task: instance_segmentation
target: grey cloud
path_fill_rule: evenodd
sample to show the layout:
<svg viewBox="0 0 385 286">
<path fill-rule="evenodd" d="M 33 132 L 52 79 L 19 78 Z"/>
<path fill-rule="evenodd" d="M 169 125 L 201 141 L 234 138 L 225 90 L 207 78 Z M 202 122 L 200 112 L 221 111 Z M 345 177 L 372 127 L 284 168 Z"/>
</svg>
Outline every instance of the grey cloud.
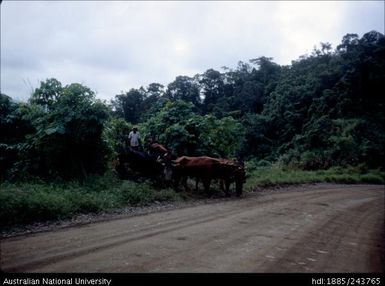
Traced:
<svg viewBox="0 0 385 286">
<path fill-rule="evenodd" d="M 64 83 L 81 82 L 96 90 L 101 98 L 109 99 L 122 90 L 126 90 L 155 82 L 166 84 L 173 81 L 178 74 L 192 76 L 209 68 L 220 69 L 223 65 L 235 68 L 239 60 L 245 61 L 260 56 L 273 57 L 279 64 L 287 64 L 322 41 L 337 43 L 344 34 L 352 32 L 361 33 L 374 29 L 383 31 L 383 2 L 315 2 L 275 2 L 247 1 L 243 2 L 193 1 L 122 1 L 113 2 L 103 1 L 46 1 L 16 2 L 4 1 L 1 6 L 1 87 L 3 92 L 13 97 L 26 100 L 30 92 L 30 85 L 37 87 L 39 81 L 53 76 Z"/>
</svg>

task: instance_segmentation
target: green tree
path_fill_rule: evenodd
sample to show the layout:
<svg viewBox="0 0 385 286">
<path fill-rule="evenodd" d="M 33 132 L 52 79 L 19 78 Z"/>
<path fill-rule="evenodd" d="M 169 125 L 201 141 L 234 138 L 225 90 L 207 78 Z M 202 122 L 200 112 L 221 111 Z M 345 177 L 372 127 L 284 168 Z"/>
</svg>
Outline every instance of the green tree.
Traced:
<svg viewBox="0 0 385 286">
<path fill-rule="evenodd" d="M 19 156 L 20 150 L 26 149 L 26 135 L 34 131 L 30 120 L 24 117 L 25 104 L 15 102 L 8 96 L 4 94 L 0 94 L 0 181 L 10 178 L 11 179 L 20 174 L 20 173 L 24 167 L 19 160 Z"/>
<path fill-rule="evenodd" d="M 62 84 L 56 79 L 54 78 L 50 78 L 45 81 L 41 81 L 40 83 L 40 87 L 35 89 L 30 99 L 30 103 L 33 104 L 37 104 L 42 106 L 47 110 L 51 108 L 54 102 L 56 102 L 61 95 L 63 90 Z"/>
<path fill-rule="evenodd" d="M 385 72 L 385 39 L 383 35 L 373 31 L 364 35 L 360 40 L 356 34 L 347 34 L 333 53 L 330 44 L 321 44 L 321 49 L 316 51 L 310 56 L 301 57 L 298 61 L 294 61 L 290 69 L 283 69 L 280 78 L 272 92 L 267 96 L 262 114 L 266 117 L 273 131 L 272 139 L 274 143 L 272 153 L 276 159 L 282 158 L 288 163 L 292 160 L 298 162 L 303 168 L 326 168 L 332 165 L 340 165 L 364 163 L 372 167 L 381 165 L 378 161 L 384 159 L 383 137 L 384 133 L 384 98 L 381 92 L 384 88 Z M 375 154 L 373 158 L 369 158 L 368 154 Z"/>
<path fill-rule="evenodd" d="M 17 123 L 19 129 L 23 126 L 24 131 L 17 136 L 13 136 L 16 154 L 10 168 L 5 171 L 7 180 L 14 174 L 18 175 L 25 174 L 47 178 L 61 177 L 66 178 L 83 178 L 92 173 L 100 173 L 105 170 L 109 151 L 108 147 L 101 137 L 105 123 L 108 118 L 108 109 L 104 103 L 96 99 L 93 91 L 87 87 L 77 83 L 73 83 L 62 88 L 56 96 L 51 98 L 48 106 L 46 100 L 42 102 L 31 100 L 29 104 L 21 104 L 8 115 L 9 120 L 13 115 L 20 122 Z M 41 87 L 35 90 L 41 90 L 47 87 L 47 82 L 54 82 L 51 79 L 41 83 Z M 13 137 L 8 135 L 8 140 Z M 19 123 L 24 121 L 24 125 Z"/>
<path fill-rule="evenodd" d="M 140 120 L 141 122 L 145 121 L 150 118 L 153 114 L 157 113 L 164 105 L 166 101 L 165 94 L 164 86 L 158 83 L 152 83 L 145 89 L 144 98 L 141 107 L 141 116 Z"/>
<path fill-rule="evenodd" d="M 191 102 L 199 111 L 201 103 L 199 86 L 193 78 L 185 76 L 178 76 L 174 81 L 167 86 L 166 97 L 173 101 L 182 100 L 187 102 Z"/>
<path fill-rule="evenodd" d="M 156 114 L 142 125 L 145 134 L 157 137 L 159 141 L 167 146 L 178 156 L 184 155 L 197 156 L 205 155 L 219 157 L 230 157 L 235 156 L 243 143 L 244 133 L 243 126 L 237 121 L 230 117 L 219 119 L 211 115 L 204 116 L 194 113 L 194 106 L 190 103 L 182 101 L 170 101 Z"/>
<path fill-rule="evenodd" d="M 218 107 L 218 103 L 222 97 L 224 97 L 225 88 L 224 77 L 220 72 L 213 69 L 209 69 L 203 74 L 199 78 L 199 82 L 201 87 L 203 91 L 203 113 L 206 114 L 213 112 L 217 113 L 216 115 L 221 116 L 223 112 Z"/>
<path fill-rule="evenodd" d="M 145 90 L 142 88 L 138 89 L 130 89 L 130 91 L 115 96 L 115 99 L 111 101 L 113 113 L 116 117 L 123 117 L 127 121 L 133 124 L 139 123 L 142 113 L 142 108 L 145 97 Z"/>
<path fill-rule="evenodd" d="M 112 158 L 116 158 L 117 154 L 120 152 L 122 152 L 127 145 L 126 145 L 130 131 L 132 130 L 133 125 L 129 123 L 122 118 L 115 118 L 111 117 L 105 125 L 103 132 L 103 139 L 112 150 Z"/>
</svg>

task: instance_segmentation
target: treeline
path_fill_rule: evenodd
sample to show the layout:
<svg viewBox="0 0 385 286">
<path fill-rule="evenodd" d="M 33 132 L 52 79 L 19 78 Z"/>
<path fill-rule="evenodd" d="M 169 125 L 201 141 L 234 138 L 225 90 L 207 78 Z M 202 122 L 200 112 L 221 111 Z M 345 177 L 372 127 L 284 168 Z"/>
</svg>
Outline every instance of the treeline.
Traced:
<svg viewBox="0 0 385 286">
<path fill-rule="evenodd" d="M 385 158 L 384 97 L 385 67 L 385 36 L 373 30 L 360 38 L 355 34 L 346 34 L 334 51 L 329 43 L 323 43 L 310 54 L 303 56 L 288 66 L 280 66 L 267 57 L 252 59 L 247 63 L 240 61 L 235 69 L 224 68 L 220 71 L 210 69 L 193 77 L 180 76 L 166 86 L 156 83 L 116 95 L 114 99 L 108 103 L 97 100 L 92 90 L 80 84 L 72 84 L 65 86 L 55 79 L 48 79 L 35 90 L 27 103 L 17 103 L 3 93 L 0 98 L 0 153 L 1 179 L 9 179 L 33 175 L 46 178 L 57 177 L 67 178 L 84 177 L 91 173 L 103 173 L 116 154 L 122 148 L 132 126 L 137 125 L 145 141 L 152 136 L 172 150 L 177 155 L 205 155 L 221 157 L 241 157 L 246 160 L 252 159 L 260 163 L 275 162 L 304 169 L 326 169 L 333 166 L 362 165 L 369 168 L 382 167 Z"/>
</svg>

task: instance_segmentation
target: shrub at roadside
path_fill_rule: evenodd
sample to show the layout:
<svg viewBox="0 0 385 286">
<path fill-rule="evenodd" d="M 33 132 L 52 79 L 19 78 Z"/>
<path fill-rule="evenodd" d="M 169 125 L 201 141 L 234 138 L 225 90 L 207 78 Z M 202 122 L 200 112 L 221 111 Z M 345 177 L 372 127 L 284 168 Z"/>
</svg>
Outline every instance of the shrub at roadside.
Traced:
<svg viewBox="0 0 385 286">
<path fill-rule="evenodd" d="M 249 162 L 246 167 L 247 168 L 248 178 L 245 186 L 245 190 L 249 190 L 258 187 L 264 187 L 284 185 L 295 184 L 318 183 L 323 182 L 338 183 L 355 184 L 359 183 L 372 184 L 385 184 L 385 173 L 382 171 L 377 169 L 373 170 L 366 170 L 363 166 L 343 168 L 341 167 L 334 167 L 327 170 L 322 170 L 310 171 L 290 168 L 277 164 L 273 164 L 269 166 L 263 165 L 262 166 L 255 162 Z"/>
<path fill-rule="evenodd" d="M 129 181 L 121 181 L 117 180 L 112 176 L 107 176 L 101 177 L 95 177 L 82 184 L 77 182 L 49 184 L 41 182 L 31 183 L 5 184 L 0 185 L 0 226 L 9 226 L 17 224 L 25 224 L 37 221 L 41 221 L 63 219 L 69 218 L 77 214 L 94 213 L 129 206 L 142 206 L 157 202 L 182 200 L 182 197 L 177 194 L 172 190 L 156 190 L 152 188 L 150 184 L 144 183 L 140 184 Z"/>
</svg>

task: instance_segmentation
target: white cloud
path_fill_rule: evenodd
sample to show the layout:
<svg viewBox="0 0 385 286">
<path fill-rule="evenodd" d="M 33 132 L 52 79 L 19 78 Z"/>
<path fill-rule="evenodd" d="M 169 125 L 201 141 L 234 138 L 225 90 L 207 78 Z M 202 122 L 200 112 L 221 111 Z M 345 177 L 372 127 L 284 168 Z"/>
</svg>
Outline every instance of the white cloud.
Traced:
<svg viewBox="0 0 385 286">
<path fill-rule="evenodd" d="M 298 53 L 311 53 L 312 49 L 321 42 L 334 42 L 335 38 L 334 32 L 340 23 L 344 8 L 347 2 L 333 2 L 327 1 L 323 2 L 317 1 L 308 2 L 302 1 L 294 2 L 288 1 L 286 2 L 280 2 L 277 10 L 274 16 L 274 21 L 279 27 L 279 36 L 283 44 L 282 48 L 278 50 L 277 60 L 283 64 L 290 64 L 291 60 L 295 60 L 299 55 Z"/>
<path fill-rule="evenodd" d="M 63 83 L 80 82 L 97 91 L 99 97 L 109 99 L 122 90 L 127 90 L 156 82 L 166 85 L 180 75 L 192 76 L 209 68 L 219 69 L 223 66 L 235 68 L 239 60 L 245 61 L 262 56 L 273 57 L 278 64 L 288 64 L 302 54 L 311 52 L 312 48 L 320 42 L 331 42 L 335 47 L 346 33 L 363 33 L 374 29 L 383 33 L 383 2 L 303 1 L 201 1 L 67 1 L 18 2 L 2 1 L 1 9 L 1 91 L 15 98 L 27 100 L 32 86 L 37 87 L 39 81 L 53 76 Z"/>
</svg>

